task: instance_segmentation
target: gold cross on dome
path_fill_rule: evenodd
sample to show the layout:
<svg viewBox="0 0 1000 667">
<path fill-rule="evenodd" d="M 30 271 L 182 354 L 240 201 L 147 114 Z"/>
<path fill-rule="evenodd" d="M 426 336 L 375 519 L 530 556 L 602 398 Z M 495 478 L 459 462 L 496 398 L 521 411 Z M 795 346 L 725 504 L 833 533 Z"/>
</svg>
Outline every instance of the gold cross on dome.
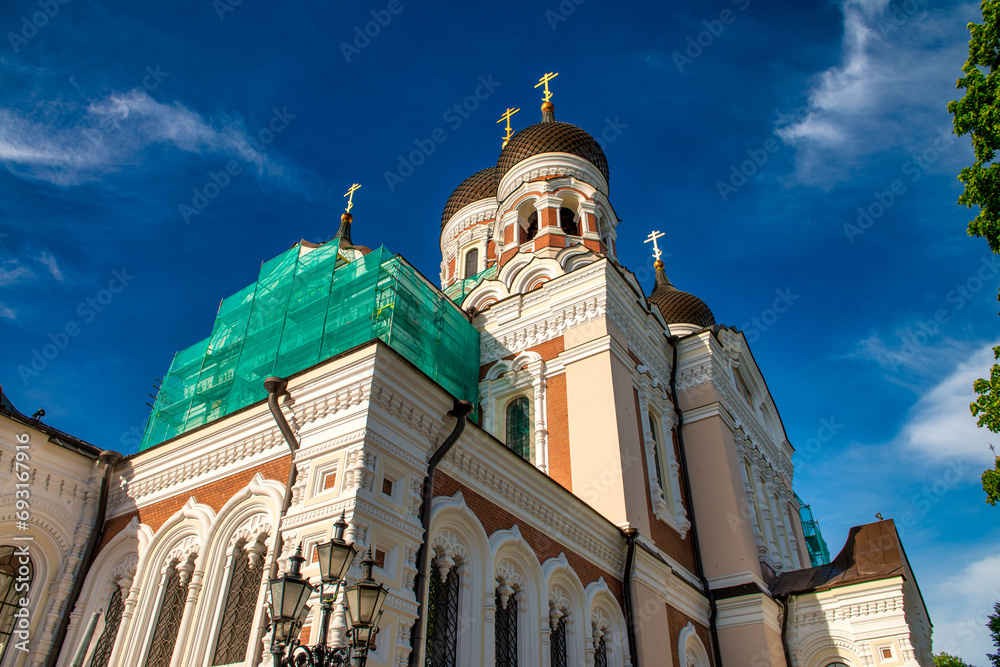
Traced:
<svg viewBox="0 0 1000 667">
<path fill-rule="evenodd" d="M 647 238 L 644 243 L 652 242 L 654 249 L 654 259 L 659 260 L 662 254 L 662 252 L 658 247 L 656 240 L 666 235 L 664 233 L 657 231 L 653 231 Z"/>
<path fill-rule="evenodd" d="M 504 137 L 503 146 L 506 146 L 513 133 L 510 123 L 510 119 L 512 115 L 520 111 L 520 109 L 508 108 L 506 111 L 496 123 L 500 123 L 506 120 L 506 133 Z"/>
<path fill-rule="evenodd" d="M 549 72 L 542 76 L 534 87 L 535 88 L 544 85 L 544 91 L 543 102 L 551 101 L 552 93 L 548 87 L 548 82 L 558 76 L 558 73 L 553 73 Z"/>
<path fill-rule="evenodd" d="M 346 212 L 350 212 L 353 206 L 353 193 L 362 186 L 358 183 L 354 183 L 347 192 L 342 196 L 348 197 L 349 200 L 346 208 Z"/>
</svg>

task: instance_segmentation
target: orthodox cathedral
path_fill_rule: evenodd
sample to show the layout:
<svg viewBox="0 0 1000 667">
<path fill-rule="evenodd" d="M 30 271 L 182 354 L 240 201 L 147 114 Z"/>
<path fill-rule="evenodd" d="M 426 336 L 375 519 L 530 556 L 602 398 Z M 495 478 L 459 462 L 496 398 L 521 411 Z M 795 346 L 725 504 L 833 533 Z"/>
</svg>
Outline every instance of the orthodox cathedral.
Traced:
<svg viewBox="0 0 1000 667">
<path fill-rule="evenodd" d="M 856 526 L 832 560 L 810 514 L 793 489 L 792 445 L 742 331 L 719 323 L 707 303 L 673 285 L 656 250 L 654 284 L 642 284 L 617 260 L 618 217 L 610 199 L 610 168 L 600 144 L 585 130 L 556 118 L 546 74 L 542 121 L 509 135 L 498 158 L 457 186 L 443 207 L 439 289 L 396 254 L 355 244 L 351 237 L 353 186 L 338 236 L 323 245 L 303 241 L 263 264 L 257 282 L 224 299 L 205 339 L 176 354 L 160 388 L 138 453 L 126 457 L 82 441 L 16 409 L 0 392 L 0 667 L 182 667 L 343 664 L 345 650 L 370 667 L 569 667 L 839 667 L 931 665 L 931 622 L 892 519 Z M 364 594 L 382 595 L 366 617 Z"/>
</svg>

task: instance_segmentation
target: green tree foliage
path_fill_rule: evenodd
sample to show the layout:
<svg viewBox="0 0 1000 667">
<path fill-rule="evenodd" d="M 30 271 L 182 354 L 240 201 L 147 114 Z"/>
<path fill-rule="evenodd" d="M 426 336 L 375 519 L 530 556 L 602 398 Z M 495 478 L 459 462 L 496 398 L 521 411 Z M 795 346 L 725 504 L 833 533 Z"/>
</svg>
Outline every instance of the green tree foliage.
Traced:
<svg viewBox="0 0 1000 667">
<path fill-rule="evenodd" d="M 1000 164 L 995 162 L 996 152 L 1000 145 L 1000 0 L 982 0 L 983 24 L 970 23 L 969 57 L 962 69 L 965 75 L 957 80 L 957 88 L 966 90 L 963 98 L 948 103 L 948 111 L 954 115 L 954 131 L 959 136 L 970 134 L 976 158 L 972 166 L 964 168 L 958 177 L 966 186 L 957 203 L 970 207 L 979 206 L 979 214 L 967 225 L 970 236 L 984 237 L 995 254 L 1000 252 Z M 979 379 L 973 384 L 978 397 L 970 406 L 973 416 L 978 417 L 978 425 L 1000 434 L 1000 364 L 994 364 L 989 379 Z M 1000 498 L 1000 462 L 997 469 L 984 471 L 982 480 L 988 503 L 994 506 Z M 995 358 L 1000 360 L 1000 346 L 994 348 Z"/>
<path fill-rule="evenodd" d="M 1000 148 L 1000 0 L 983 0 L 982 5 L 983 24 L 970 23 L 969 57 L 962 69 L 965 75 L 957 80 L 957 88 L 966 90 L 962 99 L 948 103 L 948 109 L 954 116 L 955 133 L 959 136 L 970 134 L 976 158 L 973 165 L 962 170 L 959 178 L 966 186 L 957 203 L 970 207 L 979 205 L 980 213 L 968 224 L 969 235 L 985 237 L 994 253 L 1000 253 L 1000 165 L 994 162 L 997 149 Z"/>
<path fill-rule="evenodd" d="M 1000 667 L 1000 603 L 996 603 L 994 607 L 994 613 L 988 617 L 987 627 L 990 631 L 992 640 L 997 651 L 995 654 L 986 654 L 990 660 L 993 667 Z"/>
<path fill-rule="evenodd" d="M 942 652 L 933 656 L 934 667 L 972 667 L 959 657 Z"/>
</svg>

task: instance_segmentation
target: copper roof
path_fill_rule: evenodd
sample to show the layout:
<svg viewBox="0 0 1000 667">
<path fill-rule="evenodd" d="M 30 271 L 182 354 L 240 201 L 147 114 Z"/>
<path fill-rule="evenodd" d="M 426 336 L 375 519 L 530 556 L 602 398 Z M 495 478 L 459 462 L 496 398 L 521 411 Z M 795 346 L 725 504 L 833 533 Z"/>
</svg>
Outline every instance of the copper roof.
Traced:
<svg viewBox="0 0 1000 667">
<path fill-rule="evenodd" d="M 905 575 L 905 558 L 893 520 L 889 519 L 851 528 L 845 546 L 830 564 L 784 573 L 778 576 L 771 586 L 771 593 L 777 596 L 829 589 L 839 586 Z"/>
<path fill-rule="evenodd" d="M 505 173 L 519 162 L 534 155 L 551 152 L 569 153 L 586 159 L 600 170 L 607 182 L 609 178 L 609 169 L 606 157 L 600 145 L 592 136 L 582 129 L 569 123 L 554 121 L 535 124 L 520 131 L 511 138 L 499 157 L 495 173 L 496 184 L 498 184 Z"/>
<path fill-rule="evenodd" d="M 692 294 L 678 290 L 669 282 L 662 268 L 657 268 L 656 273 L 656 286 L 648 298 L 649 302 L 658 306 L 663 317 L 667 324 L 677 324 L 681 323 L 697 325 L 703 327 L 709 327 L 715 324 L 714 315 L 708 306 L 699 298 Z"/>
<path fill-rule="evenodd" d="M 442 230 L 449 219 L 463 207 L 473 202 L 488 198 L 496 198 L 496 186 L 493 174 L 495 168 L 491 166 L 474 174 L 463 181 L 454 191 L 444 207 L 441 223 Z"/>
</svg>

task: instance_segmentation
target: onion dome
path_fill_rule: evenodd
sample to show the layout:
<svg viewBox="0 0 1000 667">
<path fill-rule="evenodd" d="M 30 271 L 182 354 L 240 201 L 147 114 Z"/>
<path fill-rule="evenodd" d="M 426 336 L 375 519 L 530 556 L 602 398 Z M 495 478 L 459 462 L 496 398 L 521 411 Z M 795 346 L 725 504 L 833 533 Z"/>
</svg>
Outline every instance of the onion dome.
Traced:
<svg viewBox="0 0 1000 667">
<path fill-rule="evenodd" d="M 491 166 L 474 174 L 463 181 L 454 191 L 444 207 L 441 223 L 442 230 L 450 218 L 462 208 L 467 205 L 479 200 L 496 197 L 496 186 L 493 175 L 495 168 Z"/>
<path fill-rule="evenodd" d="M 703 328 L 715 325 L 714 315 L 708 306 L 700 299 L 694 295 L 678 290 L 671 284 L 666 276 L 661 259 L 654 262 L 656 283 L 653 291 L 648 298 L 649 303 L 657 305 L 663 317 L 667 324 L 692 324 Z"/>
<path fill-rule="evenodd" d="M 568 123 L 555 121 L 551 107 L 547 111 L 543 106 L 543 121 L 519 131 L 507 143 L 500 154 L 495 171 L 495 180 L 498 185 L 505 173 L 521 161 L 538 154 L 554 152 L 569 153 L 580 157 L 590 162 L 600 170 L 607 182 L 609 178 L 609 169 L 606 157 L 600 145 L 589 133 L 577 126 Z"/>
</svg>

